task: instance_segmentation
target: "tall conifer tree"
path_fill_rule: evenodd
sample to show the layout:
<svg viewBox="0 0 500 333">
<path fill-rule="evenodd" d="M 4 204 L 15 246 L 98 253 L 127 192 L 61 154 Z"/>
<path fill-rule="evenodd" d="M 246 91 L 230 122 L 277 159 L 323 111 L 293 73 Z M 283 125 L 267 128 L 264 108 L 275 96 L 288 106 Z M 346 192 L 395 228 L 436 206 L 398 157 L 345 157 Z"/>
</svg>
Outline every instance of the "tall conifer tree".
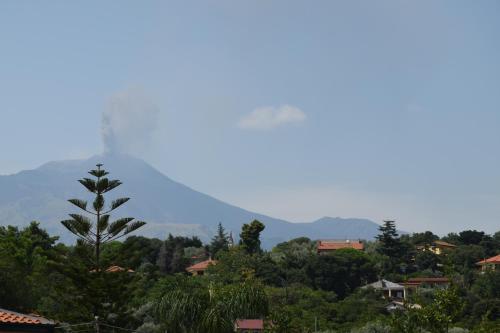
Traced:
<svg viewBox="0 0 500 333">
<path fill-rule="evenodd" d="M 63 225 L 85 243 L 93 247 L 95 251 L 95 264 L 98 271 L 100 270 L 100 254 L 102 245 L 122 237 L 138 229 L 146 223 L 142 221 L 134 221 L 133 217 L 120 218 L 110 223 L 110 213 L 131 199 L 129 198 L 119 198 L 112 201 L 109 207 L 105 206 L 104 194 L 114 189 L 122 184 L 119 180 L 111 180 L 106 177 L 109 173 L 101 168 L 103 164 L 96 164 L 97 168 L 88 172 L 96 179 L 86 178 L 80 179 L 79 182 L 89 191 L 96 195 L 90 209 L 87 205 L 87 201 L 79 199 L 69 199 L 68 201 L 85 212 L 88 216 L 77 214 L 69 214 L 71 219 L 60 221 Z"/>
<path fill-rule="evenodd" d="M 223 250 L 227 250 L 229 247 L 229 241 L 227 233 L 226 233 L 224 228 L 220 222 L 219 221 L 217 233 L 212 239 L 210 246 L 210 251 L 212 256 L 215 256 L 219 251 Z"/>
</svg>

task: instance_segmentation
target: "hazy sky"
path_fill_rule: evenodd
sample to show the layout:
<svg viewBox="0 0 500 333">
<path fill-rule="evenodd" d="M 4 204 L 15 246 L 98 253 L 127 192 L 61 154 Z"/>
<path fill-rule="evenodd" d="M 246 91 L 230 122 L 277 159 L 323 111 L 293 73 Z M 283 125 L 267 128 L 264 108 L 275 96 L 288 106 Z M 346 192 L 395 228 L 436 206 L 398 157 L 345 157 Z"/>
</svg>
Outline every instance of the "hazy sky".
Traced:
<svg viewBox="0 0 500 333">
<path fill-rule="evenodd" d="M 396 219 L 400 228 L 410 231 L 429 229 L 439 233 L 477 227 L 492 233 L 500 228 L 500 1 L 231 1 L 11 1 L 0 1 L 0 174 L 7 174 L 36 167 L 50 160 L 87 157 L 105 150 L 118 150 L 142 157 L 170 177 L 196 189 L 241 207 L 294 221 L 310 221 L 323 216 L 364 217 L 380 222 L 384 218 Z"/>
</svg>

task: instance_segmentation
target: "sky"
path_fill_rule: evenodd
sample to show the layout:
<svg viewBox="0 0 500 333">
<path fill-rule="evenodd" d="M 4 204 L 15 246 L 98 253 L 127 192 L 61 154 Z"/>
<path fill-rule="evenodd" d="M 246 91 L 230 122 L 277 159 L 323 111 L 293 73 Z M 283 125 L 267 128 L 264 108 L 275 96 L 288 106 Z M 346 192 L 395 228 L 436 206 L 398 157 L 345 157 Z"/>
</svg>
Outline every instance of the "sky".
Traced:
<svg viewBox="0 0 500 333">
<path fill-rule="evenodd" d="M 10 1 L 0 1 L 0 174 L 10 174 L 56 160 L 84 158 L 107 151 L 119 151 L 143 158 L 169 177 L 202 192 L 247 209 L 296 222 L 312 221 L 323 216 L 369 218 L 379 223 L 384 219 L 395 219 L 399 228 L 408 231 L 431 230 L 439 234 L 471 228 L 493 232 L 500 230 L 500 3 L 496 1 L 407 1 L 273 1 L 51 1 Z"/>
</svg>

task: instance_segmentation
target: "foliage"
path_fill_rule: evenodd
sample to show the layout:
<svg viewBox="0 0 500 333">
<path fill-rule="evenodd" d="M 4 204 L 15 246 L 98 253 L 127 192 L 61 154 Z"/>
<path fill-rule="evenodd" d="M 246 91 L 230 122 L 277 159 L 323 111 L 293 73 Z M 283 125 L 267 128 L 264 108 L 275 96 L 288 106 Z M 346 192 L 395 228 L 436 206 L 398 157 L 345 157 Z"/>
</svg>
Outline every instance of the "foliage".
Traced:
<svg viewBox="0 0 500 333">
<path fill-rule="evenodd" d="M 219 223 L 216 235 L 213 237 L 211 242 L 209 246 L 211 255 L 215 258 L 217 255 L 219 251 L 227 251 L 229 247 L 229 240 L 224 228 L 221 223 Z"/>
<path fill-rule="evenodd" d="M 464 302 L 460 297 L 457 290 L 452 287 L 436 291 L 434 298 L 434 302 L 430 305 L 423 308 L 422 315 L 426 328 L 433 333 L 447 333 L 450 326 L 458 317 L 462 313 L 464 306 Z"/>
<path fill-rule="evenodd" d="M 71 219 L 60 221 L 67 229 L 87 244 L 91 245 L 95 250 L 95 267 L 98 271 L 101 269 L 100 262 L 100 253 L 102 245 L 122 237 L 136 230 L 146 223 L 142 221 L 134 221 L 133 217 L 122 218 L 110 223 L 110 213 L 131 199 L 129 198 L 120 198 L 113 200 L 108 208 L 105 207 L 105 203 L 104 194 L 114 189 L 122 184 L 119 180 L 110 180 L 106 177 L 109 173 L 101 168 L 102 164 L 98 164 L 96 169 L 88 172 L 96 179 L 86 178 L 78 180 L 87 190 L 96 195 L 90 209 L 86 201 L 79 199 L 69 199 L 68 201 L 94 218 L 96 222 L 92 222 L 90 218 L 86 216 L 78 214 L 69 214 Z"/>
<path fill-rule="evenodd" d="M 157 258 L 157 264 L 161 273 L 168 274 L 184 272 L 186 267 L 188 267 L 191 263 L 191 258 L 187 258 L 185 255 L 185 248 L 202 248 L 202 241 L 196 236 L 191 237 L 174 236 L 170 233 L 161 246 Z"/>
<path fill-rule="evenodd" d="M 443 255 L 436 256 L 429 251 L 421 251 L 420 246 L 434 240 L 436 236 L 429 232 L 396 237 L 400 254 L 398 258 L 386 256 L 383 242 L 367 242 L 366 252 L 346 249 L 323 255 L 316 254 L 316 241 L 303 237 L 280 243 L 270 253 L 259 248 L 249 251 L 248 243 L 217 251 L 217 265 L 210 266 L 205 276 L 188 276 L 184 270 L 193 260 L 208 256 L 208 250 L 214 249 L 197 238 L 169 235 L 163 240 L 132 236 L 123 241 L 110 241 L 102 246 L 100 256 L 101 266 L 118 265 L 136 271 L 112 273 L 90 269 L 95 263 L 95 248 L 87 242 L 79 241 L 71 246 L 60 244 L 35 222 L 24 228 L 0 227 L 0 307 L 28 313 L 33 312 L 67 323 L 89 322 L 96 313 L 104 323 L 142 332 L 229 332 L 236 317 L 264 318 L 273 322 L 272 332 L 368 332 L 377 333 L 466 331 L 480 333 L 497 331 L 500 314 L 500 271 L 479 272 L 476 263 L 497 247 L 500 234 L 490 235 L 482 234 L 478 243 L 477 233 L 451 234 L 456 248 Z M 398 283 L 411 276 L 439 276 L 445 272 L 456 287 L 445 289 L 420 288 L 415 297 L 408 300 L 405 310 L 388 313 L 385 308 L 388 302 L 378 291 L 359 287 L 383 277 Z"/>
<path fill-rule="evenodd" d="M 240 244 L 243 249 L 249 254 L 253 254 L 261 252 L 260 241 L 260 234 L 265 228 L 264 224 L 257 220 L 253 220 L 250 224 L 243 224 L 241 233 L 240 234 Z"/>
<path fill-rule="evenodd" d="M 383 267 L 383 273 L 400 272 L 400 265 L 403 257 L 405 253 L 404 248 L 398 234 L 396 229 L 395 222 L 391 220 L 386 220 L 383 225 L 379 227 L 380 234 L 376 238 L 379 244 L 377 250 L 381 255 L 385 256 L 388 260 Z"/>
<path fill-rule="evenodd" d="M 254 281 L 247 281 L 239 284 L 217 285 L 212 283 L 207 285 L 194 285 L 189 288 L 173 288 L 165 293 L 156 303 L 156 309 L 158 320 L 164 324 L 171 332 L 198 332 L 217 333 L 232 332 L 234 323 L 237 318 L 262 318 L 268 314 L 267 298 L 261 285 Z"/>
<path fill-rule="evenodd" d="M 38 301 L 47 290 L 39 287 L 50 285 L 49 282 L 53 274 L 46 274 L 46 265 L 54 248 L 57 237 L 50 237 L 47 232 L 39 227 L 39 223 L 35 222 L 31 222 L 29 226 L 22 230 L 12 226 L 4 227 L 0 227 L 0 286 L 0 307 L 15 309 L 22 311 L 30 310 L 36 307 Z"/>
<path fill-rule="evenodd" d="M 306 273 L 313 287 L 335 292 L 339 297 L 343 298 L 360 286 L 376 280 L 377 274 L 374 263 L 370 259 L 365 253 L 352 249 L 343 249 L 335 251 L 333 254 L 327 255 L 314 256 L 306 266 Z"/>
</svg>

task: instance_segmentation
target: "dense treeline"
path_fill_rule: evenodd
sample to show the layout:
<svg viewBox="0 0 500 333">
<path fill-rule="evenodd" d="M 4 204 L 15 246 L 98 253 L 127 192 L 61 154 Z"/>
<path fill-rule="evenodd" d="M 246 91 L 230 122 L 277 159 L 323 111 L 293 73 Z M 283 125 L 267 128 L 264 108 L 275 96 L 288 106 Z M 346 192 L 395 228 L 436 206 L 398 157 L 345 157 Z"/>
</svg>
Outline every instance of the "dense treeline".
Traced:
<svg viewBox="0 0 500 333">
<path fill-rule="evenodd" d="M 115 265 L 135 271 L 109 273 L 92 271 L 92 248 L 80 241 L 71 246 L 60 243 L 34 222 L 26 228 L 0 227 L 0 307 L 25 312 L 36 312 L 65 323 L 89 322 L 97 312 L 104 322 L 142 332 L 217 332 L 232 331 L 232 320 L 238 317 L 266 318 L 274 322 L 273 330 L 280 332 L 311 332 L 316 331 L 355 332 L 425 332 L 444 332 L 454 326 L 476 332 L 494 332 L 498 327 L 500 311 L 500 271 L 480 273 L 475 262 L 500 253 L 500 232 L 493 235 L 471 230 L 449 235 L 441 239 L 458 246 L 447 254 L 440 255 L 421 250 L 440 238 L 430 232 L 398 236 L 393 225 L 385 223 L 377 241 L 365 243 L 365 252 L 345 248 L 326 255 L 316 255 L 316 242 L 303 237 L 279 244 L 270 251 L 260 249 L 259 235 L 264 226 L 256 221 L 243 227 L 240 244 L 232 247 L 222 225 L 210 244 L 204 245 L 197 237 L 182 237 L 170 235 L 164 240 L 133 236 L 103 245 L 101 257 L 102 267 Z M 415 276 L 447 276 L 453 283 L 447 291 L 428 289 L 412 301 L 423 308 L 389 313 L 384 309 L 388 302 L 375 290 L 358 288 L 382 277 L 395 282 L 400 282 Z M 188 265 L 210 256 L 217 259 L 217 265 L 210 266 L 205 276 L 189 276 L 185 270 Z"/>
<path fill-rule="evenodd" d="M 257 220 L 242 226 L 238 246 L 220 223 L 215 235 L 209 244 L 203 244 L 199 238 L 169 235 L 163 240 L 130 235 L 123 241 L 117 241 L 145 224 L 130 217 L 111 220 L 111 213 L 130 199 L 120 198 L 107 203 L 104 194 L 121 185 L 120 181 L 107 179 L 108 172 L 99 165 L 88 173 L 95 178 L 84 178 L 78 181 L 94 196 L 92 204 L 80 199 L 68 200 L 85 215 L 73 214 L 61 223 L 78 238 L 72 246 L 57 242 L 59 237 L 48 234 L 36 221 L 22 229 L 12 226 L 0 227 L 0 307 L 27 313 L 35 312 L 56 320 L 60 326 L 58 330 L 68 332 L 93 330 L 89 323 L 101 325 L 101 333 L 123 330 L 147 333 L 218 333 L 233 332 L 235 319 L 265 319 L 269 332 L 339 332 L 364 333 L 463 332 L 488 333 L 500 331 L 500 270 L 478 272 L 477 261 L 500 253 L 500 232 L 490 235 L 473 229 L 449 234 L 441 240 L 455 245 L 442 253 L 431 251 L 439 237 L 430 232 L 399 236 L 394 221 L 385 221 L 376 240 L 364 243 L 364 251 L 353 249 L 338 249 L 326 254 L 318 254 L 316 241 L 305 238 L 298 238 L 277 245 L 269 252 L 261 248 L 260 235 L 266 226 Z M 388 311 L 388 300 L 381 291 L 362 287 L 383 278 L 398 283 L 417 276 L 432 277 L 446 277 L 452 282 L 448 288 L 421 288 L 393 311 Z M 191 276 L 185 269 L 208 258 L 212 259 L 203 275 Z"/>
</svg>

